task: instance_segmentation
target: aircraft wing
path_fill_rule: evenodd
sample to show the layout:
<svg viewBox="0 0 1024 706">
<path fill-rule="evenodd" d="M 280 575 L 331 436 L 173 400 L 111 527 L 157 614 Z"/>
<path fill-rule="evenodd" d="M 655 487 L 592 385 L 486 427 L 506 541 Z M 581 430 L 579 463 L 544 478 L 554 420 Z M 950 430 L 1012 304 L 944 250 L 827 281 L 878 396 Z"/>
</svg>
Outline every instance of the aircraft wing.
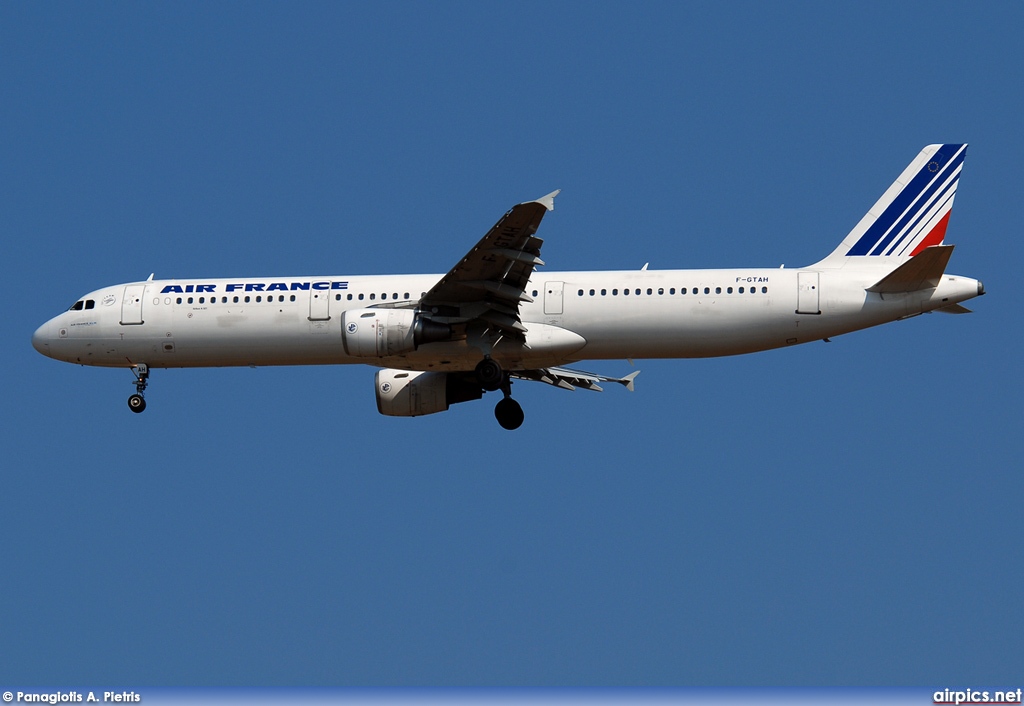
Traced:
<svg viewBox="0 0 1024 706">
<path fill-rule="evenodd" d="M 632 392 L 634 388 L 633 380 L 641 372 L 637 370 L 622 378 L 609 377 L 565 368 L 552 367 L 534 370 L 510 371 L 510 376 L 520 379 L 543 382 L 563 389 L 574 390 L 578 387 L 594 391 L 604 391 L 597 383 L 602 382 L 612 382 L 621 384 Z"/>
<path fill-rule="evenodd" d="M 535 201 L 518 204 L 506 213 L 490 230 L 419 302 L 419 308 L 454 322 L 478 321 L 510 338 L 524 342 L 525 330 L 519 314 L 519 303 L 534 300 L 524 291 L 535 267 L 544 264 L 539 256 L 542 240 L 534 236 L 545 213 L 553 208 L 557 190 Z"/>
</svg>

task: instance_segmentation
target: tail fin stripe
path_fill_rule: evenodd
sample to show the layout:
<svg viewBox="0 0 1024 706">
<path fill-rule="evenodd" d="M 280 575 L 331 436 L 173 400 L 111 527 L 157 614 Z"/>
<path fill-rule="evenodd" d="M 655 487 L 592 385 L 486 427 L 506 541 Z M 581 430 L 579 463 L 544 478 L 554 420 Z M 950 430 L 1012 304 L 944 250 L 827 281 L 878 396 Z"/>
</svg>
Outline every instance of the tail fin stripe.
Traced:
<svg viewBox="0 0 1024 706">
<path fill-rule="evenodd" d="M 941 244 L 943 242 L 951 211 L 947 211 L 941 220 L 935 225 L 931 231 L 911 253 L 911 257 L 915 257 L 923 250 L 928 247 Z"/>
<path fill-rule="evenodd" d="M 877 246 L 884 248 L 896 233 L 893 233 L 884 243 L 880 242 L 890 230 L 907 212 L 910 207 L 922 197 L 931 186 L 944 183 L 963 161 L 966 145 L 949 144 L 943 145 L 939 152 L 935 153 L 934 158 L 923 166 L 848 252 L 847 256 L 867 255 Z M 943 161 L 947 162 L 944 169 L 939 169 Z M 952 153 L 952 159 L 945 156 Z"/>
<path fill-rule="evenodd" d="M 941 215 L 942 211 L 951 208 L 951 202 L 955 193 L 955 189 L 960 173 L 959 169 L 952 179 L 948 181 L 942 189 L 925 207 L 921 209 L 913 223 L 909 228 L 905 229 L 900 237 L 895 240 L 884 254 L 891 255 L 903 244 L 905 250 L 905 243 L 913 242 L 924 229 L 931 226 Z"/>
<path fill-rule="evenodd" d="M 908 224 L 915 219 L 916 215 L 927 211 L 934 202 L 933 197 L 944 187 L 954 186 L 958 178 L 963 159 L 962 157 L 958 160 L 952 160 L 930 184 L 920 193 L 916 196 L 913 203 L 895 226 L 888 233 L 872 250 L 871 255 L 880 255 L 890 244 L 898 234 L 902 234 L 899 240 L 906 236 Z"/>
</svg>

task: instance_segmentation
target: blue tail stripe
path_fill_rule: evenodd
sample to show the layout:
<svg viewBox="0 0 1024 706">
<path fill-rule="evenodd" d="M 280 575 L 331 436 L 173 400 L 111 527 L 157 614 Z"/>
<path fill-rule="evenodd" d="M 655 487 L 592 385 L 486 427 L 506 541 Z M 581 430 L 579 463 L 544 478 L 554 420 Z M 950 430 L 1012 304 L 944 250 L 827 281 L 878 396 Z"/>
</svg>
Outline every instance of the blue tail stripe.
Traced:
<svg viewBox="0 0 1024 706">
<path fill-rule="evenodd" d="M 846 255 L 851 256 L 868 255 L 909 207 L 935 179 L 936 174 L 928 168 L 933 161 L 941 164 L 964 146 L 957 144 L 942 145 L 931 161 L 923 165 L 921 169 L 850 250 Z M 963 160 L 965 151 L 961 151 L 953 163 L 958 164 Z"/>
<path fill-rule="evenodd" d="M 902 236 L 895 241 L 884 254 L 892 255 L 895 251 L 909 236 L 911 241 L 920 233 L 920 228 L 924 226 L 929 214 L 933 213 L 932 206 L 937 203 L 943 203 L 937 211 L 941 212 L 952 197 L 950 190 L 954 188 L 959 178 L 959 174 L 955 174 L 945 185 L 940 192 L 933 198 L 929 198 L 928 203 L 920 209 L 914 223 L 904 231 Z"/>
<path fill-rule="evenodd" d="M 964 154 L 946 164 L 937 177 L 932 173 L 933 180 L 914 201 L 912 207 L 871 251 L 870 255 L 880 255 L 898 234 L 903 233 L 908 224 L 920 210 L 926 210 L 927 205 L 931 200 L 931 196 L 945 184 L 963 161 Z"/>
</svg>

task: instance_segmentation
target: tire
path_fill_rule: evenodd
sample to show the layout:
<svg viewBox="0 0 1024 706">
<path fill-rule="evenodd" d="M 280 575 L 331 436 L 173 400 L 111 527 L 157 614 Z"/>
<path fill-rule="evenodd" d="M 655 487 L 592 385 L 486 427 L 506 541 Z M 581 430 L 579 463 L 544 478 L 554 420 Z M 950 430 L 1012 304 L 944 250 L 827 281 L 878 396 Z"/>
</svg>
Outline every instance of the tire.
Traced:
<svg viewBox="0 0 1024 706">
<path fill-rule="evenodd" d="M 475 372 L 477 381 L 484 390 L 489 391 L 495 391 L 501 388 L 502 383 L 504 379 L 504 373 L 498 363 L 490 358 L 485 358 L 476 367 Z"/>
<path fill-rule="evenodd" d="M 128 405 L 131 410 L 136 413 L 140 413 L 144 411 L 146 407 L 145 399 L 140 394 L 133 394 L 128 399 Z"/>
<path fill-rule="evenodd" d="M 508 430 L 515 430 L 521 426 L 525 417 L 524 413 L 518 402 L 508 396 L 497 403 L 494 413 L 500 426 Z"/>
</svg>

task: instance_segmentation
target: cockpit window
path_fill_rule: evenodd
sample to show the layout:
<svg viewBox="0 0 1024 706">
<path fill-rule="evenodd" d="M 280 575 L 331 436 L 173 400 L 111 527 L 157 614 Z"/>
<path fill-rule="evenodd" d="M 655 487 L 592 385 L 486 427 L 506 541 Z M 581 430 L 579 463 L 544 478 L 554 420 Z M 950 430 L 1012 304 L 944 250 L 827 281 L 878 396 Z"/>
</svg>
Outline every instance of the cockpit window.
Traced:
<svg viewBox="0 0 1024 706">
<path fill-rule="evenodd" d="M 69 311 L 79 311 L 83 309 L 84 305 L 84 301 L 81 300 L 74 303 L 69 309 Z"/>
<path fill-rule="evenodd" d="M 95 306 L 95 301 L 93 300 L 86 300 L 85 304 L 85 308 L 86 310 L 93 309 Z"/>
</svg>

